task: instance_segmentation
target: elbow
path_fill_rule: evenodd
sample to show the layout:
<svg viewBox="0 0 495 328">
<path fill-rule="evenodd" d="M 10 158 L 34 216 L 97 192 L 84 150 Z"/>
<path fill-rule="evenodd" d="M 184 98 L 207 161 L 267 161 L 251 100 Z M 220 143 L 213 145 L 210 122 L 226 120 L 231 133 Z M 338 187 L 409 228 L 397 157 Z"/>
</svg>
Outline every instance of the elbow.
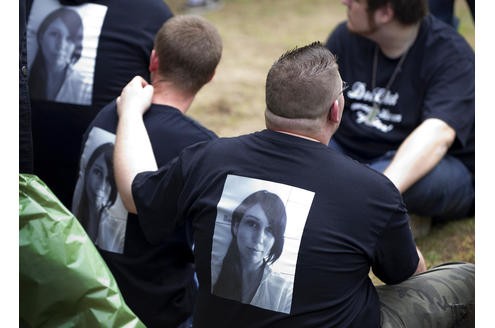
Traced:
<svg viewBox="0 0 495 328">
<path fill-rule="evenodd" d="M 430 136 L 434 136 L 437 144 L 437 149 L 440 155 L 444 155 L 452 145 L 454 142 L 456 137 L 456 133 L 454 129 L 449 125 L 445 122 L 439 119 L 428 119 L 423 123 L 430 127 L 431 134 L 429 133 Z"/>
<path fill-rule="evenodd" d="M 441 136 L 442 134 L 443 145 L 445 149 L 445 152 L 451 147 L 454 142 L 456 137 L 456 133 L 455 130 L 448 125 L 444 123 L 444 126 L 442 127 Z"/>
<path fill-rule="evenodd" d="M 128 212 L 133 214 L 137 214 L 137 210 L 134 202 L 131 195 L 131 197 L 123 197 L 122 200 L 124 206 Z"/>
<path fill-rule="evenodd" d="M 135 203 L 133 198 L 132 191 L 130 188 L 123 188 L 121 184 L 117 182 L 117 189 L 123 205 L 128 212 L 133 214 L 137 214 L 137 211 Z"/>
</svg>

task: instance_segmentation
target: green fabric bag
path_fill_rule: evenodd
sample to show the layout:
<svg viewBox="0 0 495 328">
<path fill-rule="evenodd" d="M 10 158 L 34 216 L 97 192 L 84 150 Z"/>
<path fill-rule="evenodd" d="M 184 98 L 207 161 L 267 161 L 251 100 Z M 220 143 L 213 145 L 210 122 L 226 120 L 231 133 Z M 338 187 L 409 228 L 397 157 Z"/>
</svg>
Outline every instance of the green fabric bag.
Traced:
<svg viewBox="0 0 495 328">
<path fill-rule="evenodd" d="M 77 219 L 67 210 L 40 179 L 33 175 L 19 174 L 19 262 L 20 268 L 19 309 L 20 327 L 145 327 L 124 302 L 114 278 L 103 260 Z"/>
</svg>

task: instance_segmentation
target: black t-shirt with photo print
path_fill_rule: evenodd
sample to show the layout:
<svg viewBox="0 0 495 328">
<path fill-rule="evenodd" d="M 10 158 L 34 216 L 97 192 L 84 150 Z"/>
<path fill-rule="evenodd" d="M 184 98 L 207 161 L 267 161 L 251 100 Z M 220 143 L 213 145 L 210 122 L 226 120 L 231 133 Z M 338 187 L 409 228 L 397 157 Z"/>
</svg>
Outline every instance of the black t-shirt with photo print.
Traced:
<svg viewBox="0 0 495 328">
<path fill-rule="evenodd" d="M 191 316 L 197 293 L 197 288 L 194 278 L 194 271 L 191 228 L 186 225 L 176 227 L 165 240 L 159 243 L 152 242 L 146 238 L 137 216 L 127 212 L 118 198 L 108 210 L 107 222 L 99 221 L 97 237 L 94 241 L 96 246 L 115 278 L 126 303 L 141 320 L 149 327 L 175 327 Z M 174 159 L 186 147 L 196 143 L 209 141 L 216 138 L 215 134 L 173 107 L 153 104 L 143 117 L 158 166 L 161 166 Z M 79 207 L 81 199 L 80 193 L 85 190 L 84 185 L 85 177 L 84 162 L 98 145 L 114 142 L 118 118 L 115 100 L 101 110 L 89 127 L 83 138 L 83 147 L 81 155 L 81 170 L 74 195 L 73 212 Z"/>
<path fill-rule="evenodd" d="M 199 284 L 199 292 L 194 319 L 194 327 L 380 327 L 379 300 L 369 275 L 370 266 L 379 278 L 386 283 L 397 283 L 411 276 L 417 267 L 418 259 L 405 208 L 399 193 L 392 183 L 382 175 L 320 143 L 268 130 L 244 136 L 219 139 L 186 148 L 177 159 L 155 172 L 143 172 L 137 175 L 132 186 L 133 197 L 140 215 L 139 220 L 147 239 L 156 243 L 166 241 L 169 233 L 178 225 L 192 224 L 194 236 L 194 255 Z M 282 256 L 271 266 L 268 279 L 250 302 L 232 300 L 217 295 L 211 288 L 218 275 L 218 268 L 232 237 L 229 228 L 230 213 L 246 195 L 262 189 L 275 190 L 284 201 L 287 214 L 287 224 Z"/>
<path fill-rule="evenodd" d="M 59 100 L 49 101 L 38 96 L 31 99 L 34 169 L 34 173 L 44 181 L 65 206 L 69 207 L 77 177 L 77 170 L 83 134 L 98 112 L 121 93 L 122 88 L 137 74 L 149 80 L 149 59 L 156 33 L 166 20 L 174 15 L 163 0 L 107 0 L 79 1 L 60 1 L 74 5 L 64 7 L 78 13 L 81 18 L 83 27 L 82 54 L 72 71 L 72 76 L 83 76 L 85 91 L 85 99 L 82 103 L 76 98 L 60 95 Z M 35 56 L 39 47 L 37 36 L 38 27 L 46 16 L 62 6 L 57 0 L 34 0 L 28 23 L 27 34 L 28 55 Z M 29 71 L 33 73 L 33 59 L 27 62 Z M 71 83 L 71 89 L 77 88 L 78 82 Z M 86 99 L 90 100 L 89 106 Z"/>
</svg>

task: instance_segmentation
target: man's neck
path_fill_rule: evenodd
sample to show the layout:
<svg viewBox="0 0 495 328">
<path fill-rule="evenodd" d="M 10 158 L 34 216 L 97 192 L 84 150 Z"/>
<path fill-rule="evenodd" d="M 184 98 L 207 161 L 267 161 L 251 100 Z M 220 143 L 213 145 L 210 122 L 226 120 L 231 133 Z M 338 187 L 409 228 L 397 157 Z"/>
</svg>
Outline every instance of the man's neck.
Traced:
<svg viewBox="0 0 495 328">
<path fill-rule="evenodd" d="M 152 99 L 153 104 L 165 105 L 170 106 L 176 108 L 182 112 L 182 113 L 186 113 L 190 106 L 194 98 L 194 95 L 187 94 L 181 90 L 177 88 L 171 83 L 166 81 L 160 80 L 155 80 L 152 82 L 154 89 Z"/>
<path fill-rule="evenodd" d="M 323 143 L 323 144 L 328 144 L 328 142 L 326 143 L 325 142 L 324 138 L 321 136 L 313 136 L 305 135 L 300 133 L 292 132 L 281 130 L 277 129 L 279 130 L 274 130 L 274 131 L 290 135 L 305 139 L 316 142 Z"/>
<path fill-rule="evenodd" d="M 370 38 L 377 43 L 383 53 L 388 57 L 392 59 L 401 57 L 412 45 L 415 41 L 420 27 L 420 22 L 413 25 L 404 26 L 394 21 L 384 26 L 372 36 Z"/>
</svg>

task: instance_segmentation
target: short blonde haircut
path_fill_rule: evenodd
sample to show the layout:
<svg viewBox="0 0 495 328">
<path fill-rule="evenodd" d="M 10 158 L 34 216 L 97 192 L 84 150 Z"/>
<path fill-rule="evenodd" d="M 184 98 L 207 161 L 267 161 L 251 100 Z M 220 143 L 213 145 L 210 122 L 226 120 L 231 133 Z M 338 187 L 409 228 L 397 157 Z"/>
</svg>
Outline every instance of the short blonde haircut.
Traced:
<svg viewBox="0 0 495 328">
<path fill-rule="evenodd" d="M 173 17 L 166 21 L 156 35 L 154 48 L 159 60 L 159 66 L 158 71 L 164 80 L 172 82 L 178 87 L 191 93 L 195 93 L 204 85 L 210 81 L 220 60 L 223 46 L 221 38 L 216 28 L 209 22 L 205 19 L 199 16 L 187 15 L 179 15 Z"/>
</svg>

